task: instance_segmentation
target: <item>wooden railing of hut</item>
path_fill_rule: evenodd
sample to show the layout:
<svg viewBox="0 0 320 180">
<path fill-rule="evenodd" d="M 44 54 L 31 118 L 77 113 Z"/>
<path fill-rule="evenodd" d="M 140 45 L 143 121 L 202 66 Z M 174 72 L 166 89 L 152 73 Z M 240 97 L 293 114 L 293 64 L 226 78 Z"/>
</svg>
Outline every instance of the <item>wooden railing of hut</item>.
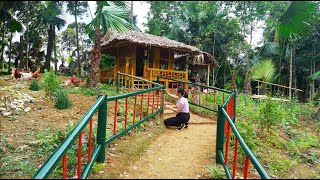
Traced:
<svg viewBox="0 0 320 180">
<path fill-rule="evenodd" d="M 184 71 L 180 71 L 164 69 L 150 68 L 145 64 L 143 70 L 143 78 L 148 80 L 151 81 L 157 81 L 157 77 L 160 76 L 162 77 L 175 79 L 183 81 L 188 81 L 188 65 Z M 135 71 L 136 71 L 135 67 L 130 67 L 128 62 L 124 66 L 120 66 L 114 65 L 114 68 L 102 69 L 99 71 L 101 72 L 100 79 L 101 82 L 106 81 L 113 80 L 111 81 L 116 82 L 117 74 L 119 72 L 131 75 L 135 75 Z M 166 79 L 164 83 L 168 86 L 171 81 L 167 79 Z"/>
</svg>

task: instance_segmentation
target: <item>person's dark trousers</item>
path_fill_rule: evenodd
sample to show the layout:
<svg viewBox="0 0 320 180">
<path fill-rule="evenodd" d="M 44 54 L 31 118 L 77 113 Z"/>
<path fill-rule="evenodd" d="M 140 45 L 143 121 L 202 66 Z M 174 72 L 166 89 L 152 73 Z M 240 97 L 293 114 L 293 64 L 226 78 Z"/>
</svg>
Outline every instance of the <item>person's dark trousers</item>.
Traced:
<svg viewBox="0 0 320 180">
<path fill-rule="evenodd" d="M 184 123 L 187 123 L 188 122 L 190 118 L 190 114 L 188 113 L 178 113 L 175 117 L 171 117 L 165 120 L 164 123 L 167 126 L 179 126 Z"/>
</svg>

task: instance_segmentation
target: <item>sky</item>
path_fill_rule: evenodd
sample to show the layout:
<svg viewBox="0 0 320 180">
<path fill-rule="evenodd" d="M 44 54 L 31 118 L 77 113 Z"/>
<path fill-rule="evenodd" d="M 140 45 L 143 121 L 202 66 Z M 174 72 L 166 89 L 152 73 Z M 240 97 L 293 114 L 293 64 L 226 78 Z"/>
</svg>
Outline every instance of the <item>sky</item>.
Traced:
<svg viewBox="0 0 320 180">
<path fill-rule="evenodd" d="M 147 17 L 146 19 L 147 13 L 148 13 L 151 5 L 145 2 L 133 1 L 133 11 L 134 15 L 137 15 L 137 26 L 144 32 L 146 28 L 142 24 L 147 22 Z M 88 1 L 89 5 L 92 14 L 93 16 L 96 8 L 96 6 L 95 1 Z M 67 24 L 70 23 L 74 22 L 74 16 L 67 14 L 64 15 L 65 19 L 67 22 Z M 83 19 L 79 20 L 79 22 L 83 22 L 88 23 L 92 20 L 91 19 L 89 12 L 88 12 L 87 16 L 84 16 Z M 67 26 L 65 26 L 61 31 L 65 30 Z"/>
<path fill-rule="evenodd" d="M 137 1 L 133 1 L 133 11 L 134 15 L 137 15 L 137 25 L 144 33 L 147 28 L 142 25 L 147 22 L 147 13 L 149 12 L 150 8 L 150 4 L 149 4 L 145 2 Z M 263 27 L 262 29 L 263 23 L 259 22 L 257 23 L 258 27 L 253 33 L 252 46 L 255 47 L 261 43 L 263 32 Z M 67 28 L 67 24 L 74 22 L 74 16 L 71 15 L 67 13 L 65 8 L 63 9 L 64 13 L 62 17 L 66 20 L 66 24 L 58 33 L 63 31 Z M 83 22 L 88 23 L 91 21 L 91 17 L 89 11 L 87 11 L 89 12 L 77 21 L 79 22 Z M 96 2 L 94 1 L 88 1 L 89 5 L 92 15 L 94 15 L 96 7 Z M 13 38 L 13 41 L 19 41 L 19 34 L 17 33 L 16 32 Z M 246 39 L 249 43 L 250 39 L 251 38 L 247 37 Z M 60 65 L 59 63 L 58 66 Z"/>
</svg>

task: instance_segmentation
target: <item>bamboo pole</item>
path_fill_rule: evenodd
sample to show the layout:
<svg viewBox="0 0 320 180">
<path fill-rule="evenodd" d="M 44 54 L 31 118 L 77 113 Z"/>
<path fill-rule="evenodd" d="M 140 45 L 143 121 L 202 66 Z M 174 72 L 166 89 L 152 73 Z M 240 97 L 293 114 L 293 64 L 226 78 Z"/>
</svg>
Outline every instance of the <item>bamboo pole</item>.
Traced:
<svg viewBox="0 0 320 180">
<path fill-rule="evenodd" d="M 303 90 L 295 88 L 292 88 L 285 86 L 277 84 L 266 82 L 258 80 L 252 80 L 258 82 L 258 86 L 260 81 L 260 83 L 263 83 L 276 86 L 281 87 L 288 89 L 295 90 L 303 92 Z"/>
</svg>

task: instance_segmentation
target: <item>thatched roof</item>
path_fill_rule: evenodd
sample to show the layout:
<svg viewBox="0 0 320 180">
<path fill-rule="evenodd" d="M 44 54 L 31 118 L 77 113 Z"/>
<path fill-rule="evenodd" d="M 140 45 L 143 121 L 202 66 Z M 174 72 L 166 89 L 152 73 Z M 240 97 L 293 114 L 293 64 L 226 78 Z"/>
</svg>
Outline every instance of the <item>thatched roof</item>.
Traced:
<svg viewBox="0 0 320 180">
<path fill-rule="evenodd" d="M 102 39 L 102 48 L 106 48 L 118 46 L 122 44 L 132 43 L 147 46 L 153 46 L 158 47 L 169 48 L 182 53 L 195 54 L 200 54 L 203 52 L 197 48 L 194 47 L 177 41 L 171 40 L 165 37 L 153 35 L 141 32 L 131 31 L 127 31 L 122 33 L 112 32 L 107 33 Z"/>
<path fill-rule="evenodd" d="M 101 39 L 102 43 L 101 47 L 104 49 L 110 49 L 108 48 L 118 47 L 122 45 L 126 45 L 130 43 L 146 46 L 150 46 L 173 49 L 176 53 L 181 55 L 180 60 L 185 61 L 180 63 L 185 63 L 187 59 L 191 60 L 190 64 L 196 64 L 200 65 L 211 64 L 215 67 L 219 66 L 215 61 L 213 56 L 208 53 L 201 50 L 195 47 L 176 41 L 166 38 L 167 37 L 158 36 L 141 32 L 133 31 L 130 30 L 122 33 L 114 32 L 109 32 Z"/>
<path fill-rule="evenodd" d="M 190 55 L 192 56 L 187 55 L 183 55 L 177 56 L 175 58 L 175 63 L 183 65 L 187 64 L 186 63 L 194 65 L 206 65 L 210 64 L 215 67 L 218 67 L 218 65 L 215 60 L 213 56 L 206 52 L 202 51 L 202 55 Z"/>
</svg>

